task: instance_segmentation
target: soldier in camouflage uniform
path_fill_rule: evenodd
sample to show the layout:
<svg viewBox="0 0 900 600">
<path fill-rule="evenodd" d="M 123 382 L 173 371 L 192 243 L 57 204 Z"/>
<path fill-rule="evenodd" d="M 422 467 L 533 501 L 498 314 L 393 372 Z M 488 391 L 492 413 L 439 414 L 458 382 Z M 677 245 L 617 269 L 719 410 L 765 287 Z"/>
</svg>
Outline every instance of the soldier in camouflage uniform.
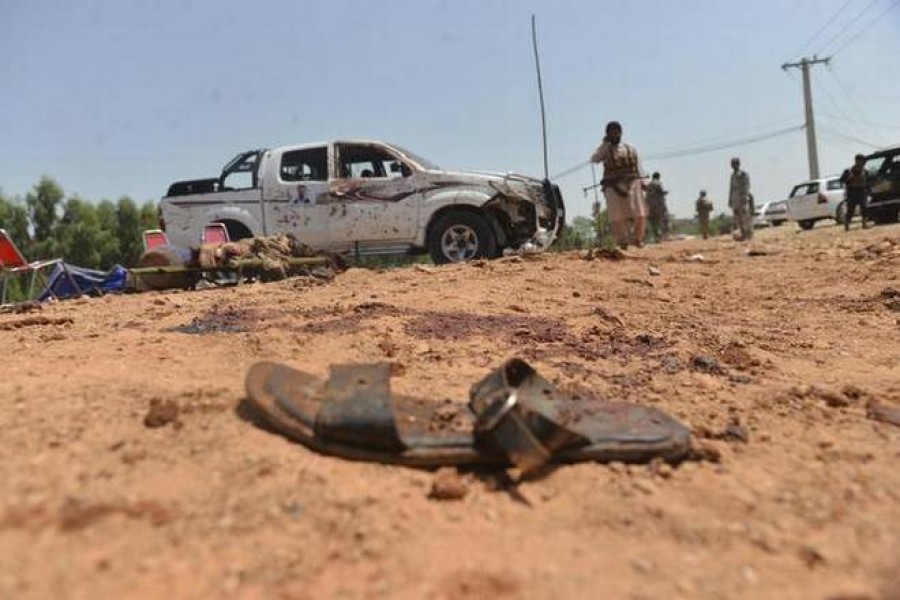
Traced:
<svg viewBox="0 0 900 600">
<path fill-rule="evenodd" d="M 614 121 L 607 124 L 605 136 L 602 143 L 590 158 L 592 162 L 604 164 L 604 174 L 601 184 L 607 203 L 607 215 L 613 237 L 620 248 L 625 249 L 629 243 L 629 223 L 633 224 L 633 241 L 639 247 L 643 246 L 645 233 L 647 210 L 643 196 L 642 180 L 643 173 L 638 155 L 634 147 L 621 142 L 622 126 Z"/>
<path fill-rule="evenodd" d="M 668 238 L 669 230 L 669 215 L 666 204 L 666 196 L 669 192 L 662 186 L 659 172 L 653 172 L 650 183 L 646 186 L 646 202 L 649 213 L 649 228 L 654 240 L 658 242 Z"/>
<path fill-rule="evenodd" d="M 700 229 L 703 239 L 708 239 L 710 232 L 710 215 L 713 209 L 713 205 L 709 198 L 708 198 L 706 190 L 701 190 L 695 206 L 698 219 L 700 225 Z"/>
<path fill-rule="evenodd" d="M 740 159 L 736 157 L 731 159 L 731 166 L 733 171 L 731 175 L 729 189 L 729 205 L 733 212 L 735 225 L 739 229 L 741 242 L 752 240 L 753 232 L 752 222 L 753 214 L 753 198 L 750 192 L 750 183 L 748 174 L 740 168 Z"/>
<path fill-rule="evenodd" d="M 862 225 L 863 229 L 867 228 L 866 219 L 866 204 L 869 191 L 868 176 L 864 167 L 866 156 L 858 153 L 854 159 L 854 165 L 843 173 L 840 179 L 845 188 L 845 205 L 844 228 L 847 232 L 857 207 L 859 207 Z"/>
</svg>

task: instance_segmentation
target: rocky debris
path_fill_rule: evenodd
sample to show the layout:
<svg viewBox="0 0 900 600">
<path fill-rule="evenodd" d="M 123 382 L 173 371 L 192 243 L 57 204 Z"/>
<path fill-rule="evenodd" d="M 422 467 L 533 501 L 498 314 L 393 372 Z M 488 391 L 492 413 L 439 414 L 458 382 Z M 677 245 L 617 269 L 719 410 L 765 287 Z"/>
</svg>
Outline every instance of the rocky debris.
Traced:
<svg viewBox="0 0 900 600">
<path fill-rule="evenodd" d="M 442 501 L 461 500 L 467 495 L 469 488 L 467 484 L 459 474 L 455 468 L 449 467 L 439 469 L 435 474 L 428 496 L 431 499 Z"/>
<path fill-rule="evenodd" d="M 735 420 L 727 426 L 719 435 L 719 439 L 726 441 L 732 441 L 744 443 L 748 443 L 750 438 L 749 431 L 745 426 Z"/>
<path fill-rule="evenodd" d="M 649 265 L 648 268 L 648 274 L 652 276 L 659 276 L 661 275 L 661 271 L 658 267 L 653 265 Z"/>
<path fill-rule="evenodd" d="M 870 400 L 867 405 L 866 410 L 867 417 L 873 420 L 890 424 L 900 427 L 900 407 L 886 404 L 875 400 Z"/>
<path fill-rule="evenodd" d="M 50 317 L 42 315 L 38 315 L 4 322 L 0 322 L 0 330 L 12 330 L 35 326 L 62 326 L 74 323 L 73 319 L 69 317 Z"/>
<path fill-rule="evenodd" d="M 144 426 L 148 428 L 160 428 L 171 423 L 175 429 L 179 429 L 182 425 L 179 419 L 180 415 L 180 408 L 177 402 L 168 399 L 152 398 L 149 407 L 143 421 Z"/>
<path fill-rule="evenodd" d="M 850 406 L 855 401 L 862 397 L 866 393 L 856 386 L 851 384 L 845 385 L 841 391 L 828 388 L 824 388 L 816 385 L 802 384 L 791 388 L 790 395 L 801 399 L 813 398 L 821 400 L 829 407 L 834 408 L 842 408 Z"/>
<path fill-rule="evenodd" d="M 36 301 L 28 301 L 0 306 L 0 313 L 23 314 L 42 310 L 42 305 Z"/>
<path fill-rule="evenodd" d="M 611 312 L 607 309 L 601 306 L 595 306 L 591 311 L 592 314 L 600 316 L 603 320 L 614 324 L 620 327 L 624 327 L 625 325 L 624 321 L 619 317 Z"/>
<path fill-rule="evenodd" d="M 695 355 L 692 358 L 690 363 L 692 370 L 717 375 L 726 375 L 727 371 L 721 364 L 719 361 L 714 358 L 704 355 Z"/>
<path fill-rule="evenodd" d="M 854 252 L 852 256 L 855 260 L 878 259 L 892 259 L 900 256 L 900 239 L 885 238 L 879 242 L 867 246 Z"/>
<path fill-rule="evenodd" d="M 620 261 L 628 257 L 621 249 L 615 248 L 610 249 L 608 248 L 590 248 L 583 259 L 587 261 L 598 260 L 603 260 Z"/>
</svg>

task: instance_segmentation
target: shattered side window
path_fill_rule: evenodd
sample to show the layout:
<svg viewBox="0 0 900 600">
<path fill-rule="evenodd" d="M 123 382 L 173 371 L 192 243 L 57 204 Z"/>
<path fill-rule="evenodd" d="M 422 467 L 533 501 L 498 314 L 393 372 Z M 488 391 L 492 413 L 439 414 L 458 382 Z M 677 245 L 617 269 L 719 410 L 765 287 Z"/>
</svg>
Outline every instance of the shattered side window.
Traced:
<svg viewBox="0 0 900 600">
<path fill-rule="evenodd" d="M 327 181 L 327 149 L 323 147 L 285 152 L 282 156 L 280 168 L 280 177 L 282 181 L 290 182 L 301 181 Z"/>
<path fill-rule="evenodd" d="M 341 145 L 338 150 L 340 164 L 339 169 L 339 177 L 344 178 L 391 178 L 404 176 L 403 163 L 384 149 L 372 146 L 356 145 Z"/>
</svg>

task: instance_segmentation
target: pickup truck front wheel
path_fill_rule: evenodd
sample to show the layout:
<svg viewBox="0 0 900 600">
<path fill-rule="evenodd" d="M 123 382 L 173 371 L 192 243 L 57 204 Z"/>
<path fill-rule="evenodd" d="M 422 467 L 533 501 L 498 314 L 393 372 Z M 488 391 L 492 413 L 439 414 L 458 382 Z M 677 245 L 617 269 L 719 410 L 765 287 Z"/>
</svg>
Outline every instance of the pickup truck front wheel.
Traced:
<svg viewBox="0 0 900 600">
<path fill-rule="evenodd" d="M 428 244 L 429 253 L 433 261 L 437 264 L 442 264 L 467 261 L 476 258 L 488 258 L 496 255 L 497 242 L 489 224 L 485 219 L 473 213 L 459 211 L 448 213 L 439 218 L 431 229 Z"/>
</svg>

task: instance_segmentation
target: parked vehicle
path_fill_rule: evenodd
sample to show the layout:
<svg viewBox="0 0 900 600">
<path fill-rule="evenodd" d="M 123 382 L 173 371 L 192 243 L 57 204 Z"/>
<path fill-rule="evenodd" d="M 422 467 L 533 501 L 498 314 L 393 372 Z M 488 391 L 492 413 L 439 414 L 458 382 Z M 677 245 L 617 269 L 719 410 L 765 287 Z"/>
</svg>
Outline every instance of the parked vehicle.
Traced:
<svg viewBox="0 0 900 600">
<path fill-rule="evenodd" d="M 549 247 L 563 226 L 565 213 L 559 188 L 548 181 L 518 175 L 443 170 L 423 158 L 396 145 L 375 141 L 339 141 L 247 151 L 238 155 L 224 166 L 219 177 L 173 183 L 160 203 L 161 223 L 173 245 L 195 246 L 205 225 L 223 222 L 231 239 L 290 232 L 303 242 L 319 250 L 362 255 L 383 254 L 429 253 L 436 263 L 459 262 L 475 258 L 498 256 L 503 250 L 538 251 Z"/>
<path fill-rule="evenodd" d="M 864 167 L 868 173 L 870 189 L 870 196 L 868 200 L 867 211 L 868 218 L 878 223 L 885 223 L 898 222 L 900 215 L 900 145 L 874 152 L 867 157 Z"/>
<path fill-rule="evenodd" d="M 842 225 L 846 209 L 843 186 L 838 175 L 833 175 L 805 182 L 795 186 L 786 201 L 787 212 L 790 219 L 797 222 L 801 229 L 806 230 L 812 229 L 818 220 L 833 219 Z"/>
<path fill-rule="evenodd" d="M 752 224 L 754 228 L 773 226 L 779 226 L 786 222 L 788 219 L 784 201 L 773 201 L 764 203 L 756 206 L 754 211 Z"/>
</svg>

